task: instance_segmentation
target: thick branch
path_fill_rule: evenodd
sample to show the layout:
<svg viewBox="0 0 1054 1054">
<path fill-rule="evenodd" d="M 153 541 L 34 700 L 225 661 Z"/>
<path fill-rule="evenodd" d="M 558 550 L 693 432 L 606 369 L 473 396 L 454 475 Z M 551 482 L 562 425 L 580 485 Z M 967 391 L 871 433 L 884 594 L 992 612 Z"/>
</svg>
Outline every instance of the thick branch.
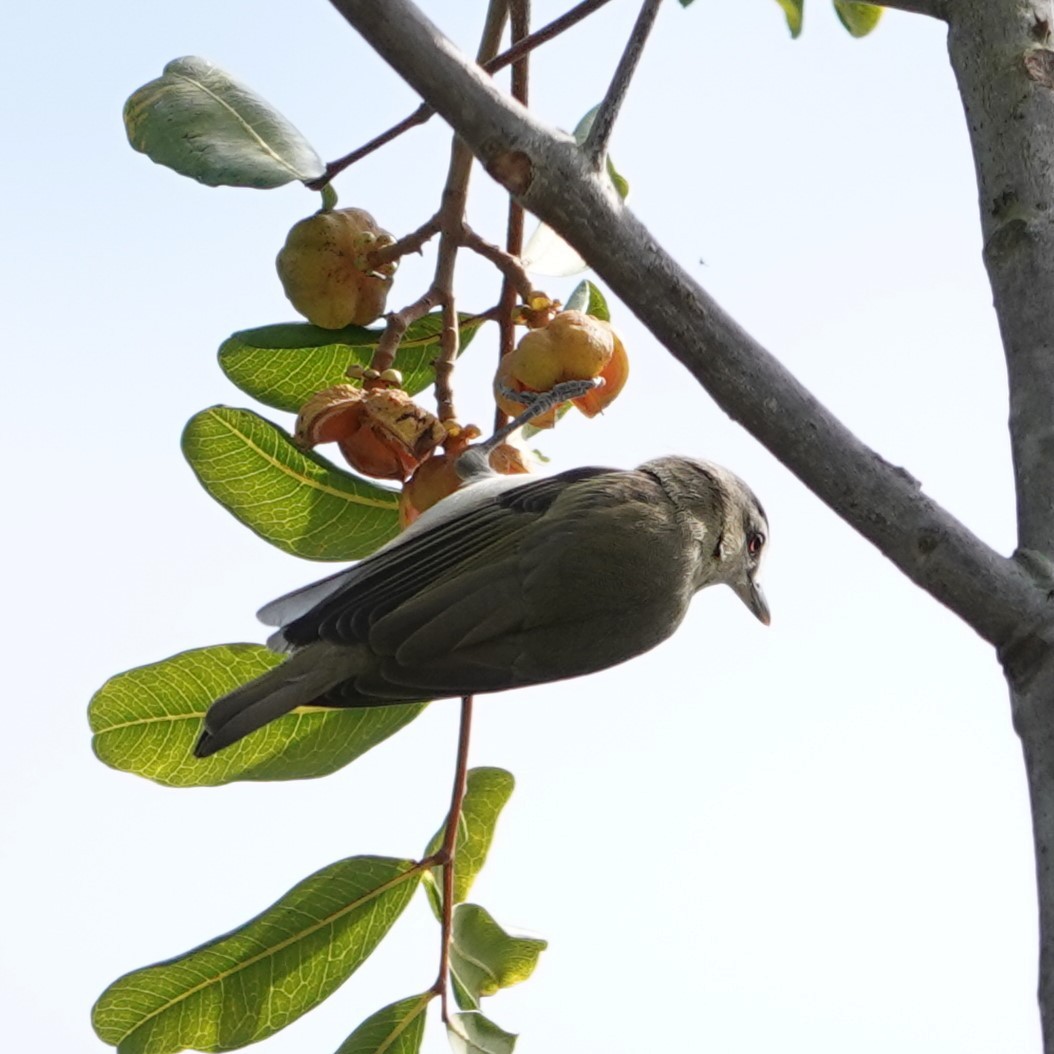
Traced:
<svg viewBox="0 0 1054 1054">
<path fill-rule="evenodd" d="M 708 296 L 592 172 L 571 138 L 544 126 L 504 94 L 407 0 L 390 0 L 382 7 L 365 0 L 331 0 L 355 28 L 467 141 L 490 172 L 533 212 L 563 235 L 654 334 L 693 374 L 727 413 L 746 427 L 829 506 L 869 540 L 915 582 L 954 611 L 988 641 L 1003 646 L 1050 618 L 1046 594 L 1016 562 L 998 555 L 928 497 L 907 473 L 889 464 L 862 443 Z"/>
<path fill-rule="evenodd" d="M 964 106 L 977 172 L 984 253 L 1008 369 L 1011 439 L 1017 496 L 1018 536 L 1024 558 L 1049 579 L 1054 548 L 1054 264 L 1054 52 L 1051 48 L 1054 16 L 1049 0 L 1032 4 L 996 4 L 988 0 L 961 0 L 948 7 L 950 56 Z M 1007 655 L 1015 726 L 1022 740 L 1032 808 L 1039 894 L 1040 942 L 1039 995 L 1046 1051 L 1054 1053 L 1054 644 L 1050 638 L 1025 640 Z"/>
</svg>

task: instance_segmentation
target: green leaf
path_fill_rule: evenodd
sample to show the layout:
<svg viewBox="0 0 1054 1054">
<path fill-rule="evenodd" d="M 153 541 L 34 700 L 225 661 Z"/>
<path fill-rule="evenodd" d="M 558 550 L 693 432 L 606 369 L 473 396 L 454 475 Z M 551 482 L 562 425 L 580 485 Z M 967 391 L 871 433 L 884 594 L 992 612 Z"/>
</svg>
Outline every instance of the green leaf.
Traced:
<svg viewBox="0 0 1054 1054">
<path fill-rule="evenodd" d="M 130 145 L 158 163 L 210 186 L 238 186 L 268 189 L 297 180 L 306 181 L 322 176 L 326 166 L 302 134 L 270 104 L 222 70 L 202 58 L 186 57 L 168 62 L 161 76 L 133 92 L 124 105 L 124 122 Z"/>
<path fill-rule="evenodd" d="M 250 411 L 218 406 L 197 413 L 186 425 L 182 439 L 183 453 L 202 485 L 210 495 L 256 534 L 284 551 L 313 560 L 350 560 L 366 556 L 398 533 L 397 493 L 343 471 L 317 454 L 298 450 L 286 432 Z"/>
<path fill-rule="evenodd" d="M 315 393 L 336 384 L 350 382 L 345 372 L 350 364 L 369 365 L 383 330 L 351 326 L 338 330 L 325 329 L 305 323 L 284 323 L 236 332 L 222 344 L 219 350 L 219 364 L 229 379 L 250 396 L 271 407 L 295 413 Z M 433 363 L 440 351 L 439 340 L 442 323 L 440 313 L 433 313 L 414 322 L 408 327 L 396 356 L 395 365 L 403 374 L 405 390 L 412 395 L 434 383 Z M 460 327 L 461 352 L 468 346 L 482 322 L 473 316 L 462 315 Z"/>
<path fill-rule="evenodd" d="M 250 922 L 183 955 L 124 975 L 108 987 L 93 1007 L 93 1026 L 102 1041 L 118 1047 L 119 1054 L 167 1054 L 187 1048 L 203 1051 L 231 1050 L 273 1035 L 329 996 L 365 961 L 407 905 L 420 877 L 415 863 L 375 856 L 358 856 L 336 862 L 308 877 Z"/>
<path fill-rule="evenodd" d="M 465 899 L 476 876 L 483 867 L 493 836 L 498 816 L 510 797 L 515 784 L 513 775 L 505 769 L 491 767 L 478 767 L 468 771 L 466 788 L 459 819 L 459 828 L 455 846 L 454 873 L 454 904 Z M 437 917 L 441 917 L 441 868 L 433 868 L 431 879 L 425 886 Z M 434 834 L 426 850 L 426 856 L 436 852 L 442 843 L 445 825 Z"/>
<path fill-rule="evenodd" d="M 95 693 L 88 707 L 94 753 L 107 765 L 173 787 L 212 786 L 239 780 L 277 780 L 319 777 L 336 771 L 402 728 L 422 711 L 424 703 L 346 710 L 301 707 L 207 759 L 196 759 L 192 753 L 205 712 L 214 700 L 279 664 L 283 657 L 258 644 L 227 644 L 187 651 L 164 660 L 114 675 Z"/>
<path fill-rule="evenodd" d="M 804 0 L 775 0 L 783 10 L 792 38 L 797 38 L 802 30 Z"/>
<path fill-rule="evenodd" d="M 547 946 L 547 940 L 512 936 L 505 931 L 483 907 L 463 902 L 455 907 L 450 955 L 450 970 L 458 1005 L 463 1009 L 479 1009 L 480 999 L 527 979 L 534 971 L 540 954 Z"/>
<path fill-rule="evenodd" d="M 341 1045 L 336 1054 L 417 1054 L 422 1042 L 427 1008 L 436 993 L 429 991 L 388 1005 L 365 1020 Z"/>
<path fill-rule="evenodd" d="M 448 1025 L 448 1036 L 450 1044 L 455 1054 L 511 1054 L 514 1049 L 517 1035 L 506 1032 L 480 1013 L 475 1012 L 453 1014 Z"/>
<path fill-rule="evenodd" d="M 605 298 L 599 288 L 589 280 L 584 280 L 577 285 L 563 309 L 580 311 L 604 321 L 610 321 L 610 312 Z"/>
<path fill-rule="evenodd" d="M 876 27 L 883 13 L 882 7 L 872 4 L 860 2 L 853 0 L 833 0 L 835 11 L 840 21 L 853 37 L 860 38 L 866 36 Z"/>
</svg>

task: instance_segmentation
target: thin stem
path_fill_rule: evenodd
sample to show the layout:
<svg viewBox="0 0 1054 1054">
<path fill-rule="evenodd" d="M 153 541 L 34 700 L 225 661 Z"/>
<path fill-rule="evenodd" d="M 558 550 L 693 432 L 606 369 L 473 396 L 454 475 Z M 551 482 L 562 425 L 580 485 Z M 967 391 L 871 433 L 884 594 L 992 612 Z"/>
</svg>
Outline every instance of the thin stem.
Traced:
<svg viewBox="0 0 1054 1054">
<path fill-rule="evenodd" d="M 440 339 L 440 353 L 435 363 L 435 393 L 438 417 L 441 422 L 455 421 L 457 417 L 452 386 L 452 375 L 459 348 L 459 334 L 453 285 L 457 253 L 465 237 L 465 213 L 468 189 L 474 157 L 467 145 L 455 135 L 452 139 L 450 163 L 439 212 L 440 240 L 435 274 L 432 287 L 439 297 L 443 315 Z M 490 0 L 476 61 L 482 65 L 497 52 L 508 16 L 508 0 Z"/>
<path fill-rule="evenodd" d="M 436 112 L 427 104 L 422 103 L 415 111 L 387 130 L 366 143 L 340 158 L 328 163 L 322 176 L 305 184 L 309 189 L 321 191 L 338 174 L 412 128 L 427 122 Z"/>
<path fill-rule="evenodd" d="M 607 4 L 611 0 L 584 0 L 576 6 L 497 56 L 482 64 L 485 72 L 494 73 L 516 62 L 536 48 L 553 39 Z M 415 111 L 387 130 L 365 144 L 340 158 L 328 163 L 324 174 L 316 179 L 305 183 L 309 189 L 320 190 L 341 172 L 410 129 L 427 122 L 435 113 L 434 108 L 423 102 Z M 340 4 L 335 2 L 334 6 L 340 9 Z"/>
<path fill-rule="evenodd" d="M 645 0 L 606 94 L 600 105 L 583 146 L 584 151 L 593 169 L 599 171 L 604 163 L 612 130 L 658 12 L 661 0 Z"/>
<path fill-rule="evenodd" d="M 373 268 L 377 268 L 385 264 L 394 262 L 403 256 L 412 253 L 421 251 L 424 245 L 440 231 L 440 217 L 436 214 L 414 231 L 406 235 L 392 244 L 371 252 L 368 257 L 368 263 Z"/>
<path fill-rule="evenodd" d="M 505 278 L 505 284 L 512 289 L 512 302 L 509 313 L 517 295 L 526 300 L 533 288 L 529 277 L 522 264 L 518 255 L 514 255 L 487 241 L 470 228 L 465 228 L 460 242 L 464 247 L 476 253 L 491 262 L 501 271 Z M 502 301 L 505 300 L 503 287 Z"/>
<path fill-rule="evenodd" d="M 505 272 L 499 302 L 499 358 L 509 354 L 515 347 L 515 326 L 513 315 L 518 292 L 517 277 Z M 510 195 L 506 234 L 506 254 L 516 260 L 522 273 L 522 265 L 519 261 L 522 255 L 524 231 L 524 208 Z M 515 0 L 510 6 L 511 39 L 514 47 L 529 37 L 530 0 Z M 525 52 L 512 66 L 511 93 L 514 99 L 526 107 L 529 93 L 529 52 Z M 494 432 L 499 431 L 509 419 L 501 407 L 496 405 L 494 419 Z M 530 294 L 529 281 L 524 273 L 528 289 L 519 291 L 521 295 Z"/>
<path fill-rule="evenodd" d="M 447 816 L 442 844 L 432 859 L 443 868 L 442 908 L 441 917 L 441 946 L 439 972 L 433 988 L 441 997 L 443 1023 L 448 1023 L 449 954 L 452 931 L 452 920 L 454 904 L 455 853 L 460 824 L 460 816 L 467 783 L 468 760 L 473 708 L 473 696 L 464 696 L 461 702 L 458 745 L 450 807 Z"/>
</svg>

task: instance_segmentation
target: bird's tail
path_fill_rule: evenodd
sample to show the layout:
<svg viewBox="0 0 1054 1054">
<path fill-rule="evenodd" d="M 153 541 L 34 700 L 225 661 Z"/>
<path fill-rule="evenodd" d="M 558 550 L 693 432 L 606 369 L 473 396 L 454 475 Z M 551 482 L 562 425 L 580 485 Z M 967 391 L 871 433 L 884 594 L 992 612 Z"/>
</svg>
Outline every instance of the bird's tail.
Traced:
<svg viewBox="0 0 1054 1054">
<path fill-rule="evenodd" d="M 335 661 L 336 657 L 325 653 L 331 651 L 331 645 L 314 644 L 297 652 L 280 665 L 222 697 L 212 704 L 205 717 L 203 730 L 194 749 L 195 756 L 205 758 L 300 706 L 315 704 L 323 693 L 353 674 L 348 663 L 348 653 L 354 649 L 340 648 L 345 654 Z"/>
</svg>

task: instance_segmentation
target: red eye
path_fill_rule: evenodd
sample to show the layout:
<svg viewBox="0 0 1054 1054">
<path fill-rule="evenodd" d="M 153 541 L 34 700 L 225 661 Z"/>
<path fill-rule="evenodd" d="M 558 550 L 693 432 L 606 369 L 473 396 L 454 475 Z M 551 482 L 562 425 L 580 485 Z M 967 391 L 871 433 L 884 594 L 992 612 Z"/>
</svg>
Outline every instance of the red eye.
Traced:
<svg viewBox="0 0 1054 1054">
<path fill-rule="evenodd" d="M 765 541 L 765 537 L 762 533 L 755 532 L 748 537 L 747 546 L 749 554 L 756 557 L 762 550 Z"/>
</svg>

